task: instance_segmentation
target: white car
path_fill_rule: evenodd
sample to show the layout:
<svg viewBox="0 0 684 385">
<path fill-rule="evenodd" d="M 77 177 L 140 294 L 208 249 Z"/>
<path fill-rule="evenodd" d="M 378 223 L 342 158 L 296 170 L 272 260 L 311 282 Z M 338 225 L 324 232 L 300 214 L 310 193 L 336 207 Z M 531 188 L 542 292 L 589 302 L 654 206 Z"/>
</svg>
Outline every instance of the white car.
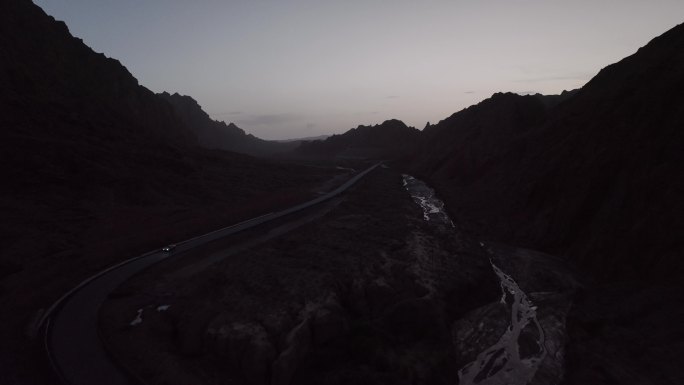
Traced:
<svg viewBox="0 0 684 385">
<path fill-rule="evenodd" d="M 176 247 L 175 243 L 170 245 L 168 245 L 162 248 L 162 252 L 169 253 L 175 249 Z"/>
</svg>

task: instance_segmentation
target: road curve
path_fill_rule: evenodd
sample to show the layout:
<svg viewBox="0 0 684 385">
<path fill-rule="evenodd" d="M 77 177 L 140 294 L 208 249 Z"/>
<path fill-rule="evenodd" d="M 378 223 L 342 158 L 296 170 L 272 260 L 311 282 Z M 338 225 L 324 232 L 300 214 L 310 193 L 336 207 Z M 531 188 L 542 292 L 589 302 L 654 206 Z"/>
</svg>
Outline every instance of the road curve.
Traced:
<svg viewBox="0 0 684 385">
<path fill-rule="evenodd" d="M 137 382 L 120 369 L 111 359 L 99 338 L 98 323 L 98 314 L 99 308 L 109 294 L 125 281 L 144 269 L 167 258 L 169 254 L 157 250 L 125 261 L 102 271 L 84 281 L 59 299 L 45 314 L 39 325 L 44 327 L 45 347 L 52 367 L 63 382 L 70 385 L 124 385 Z M 312 200 L 281 211 L 267 214 L 178 243 L 174 255 L 221 238 L 307 208 L 328 200 L 340 194 L 381 164 L 377 163 L 358 174 L 334 190 Z"/>
</svg>

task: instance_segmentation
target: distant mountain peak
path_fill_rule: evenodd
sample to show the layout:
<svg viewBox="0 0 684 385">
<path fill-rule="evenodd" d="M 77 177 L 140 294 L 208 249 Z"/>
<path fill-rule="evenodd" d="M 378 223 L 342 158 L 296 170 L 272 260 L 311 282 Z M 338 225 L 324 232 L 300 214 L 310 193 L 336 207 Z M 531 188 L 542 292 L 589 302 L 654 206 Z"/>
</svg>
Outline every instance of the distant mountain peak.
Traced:
<svg viewBox="0 0 684 385">
<path fill-rule="evenodd" d="M 291 150 L 296 145 L 264 140 L 247 133 L 232 122 L 227 124 L 222 121 L 213 120 L 202 108 L 196 100 L 190 96 L 173 93 L 163 92 L 157 95 L 164 99 L 172 105 L 177 113 L 185 123 L 196 134 L 201 145 L 208 148 L 215 148 L 258 156 L 268 155 Z"/>
<path fill-rule="evenodd" d="M 336 134 L 322 141 L 303 143 L 297 151 L 301 155 L 323 158 L 335 157 L 360 159 L 375 158 L 393 158 L 402 156 L 412 151 L 413 147 L 420 141 L 420 131 L 413 127 L 407 126 L 403 121 L 396 119 L 389 119 L 381 123 L 370 126 L 360 125 L 342 134 Z"/>
<path fill-rule="evenodd" d="M 389 120 L 385 120 L 380 126 L 391 126 L 408 127 L 403 121 L 396 119 L 387 119 Z"/>
</svg>

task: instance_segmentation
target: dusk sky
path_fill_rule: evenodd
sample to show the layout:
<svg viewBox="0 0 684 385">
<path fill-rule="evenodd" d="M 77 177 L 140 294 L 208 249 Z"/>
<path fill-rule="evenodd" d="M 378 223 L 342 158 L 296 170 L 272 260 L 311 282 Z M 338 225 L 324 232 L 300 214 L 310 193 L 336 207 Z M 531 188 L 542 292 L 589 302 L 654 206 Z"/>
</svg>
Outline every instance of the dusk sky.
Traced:
<svg viewBox="0 0 684 385">
<path fill-rule="evenodd" d="M 155 92 L 167 91 L 193 96 L 214 119 L 234 122 L 248 132 L 266 139 L 281 139 L 343 132 L 360 124 L 375 124 L 394 117 L 422 130 L 427 121 L 434 123 L 499 91 L 553 94 L 580 87 L 605 66 L 631 54 L 653 38 L 684 21 L 684 0 L 526 0 L 378 1 L 370 0 L 324 1 L 116 0 L 33 0 L 49 14 L 67 23 L 71 32 L 95 50 L 121 61 L 141 84 Z"/>
</svg>

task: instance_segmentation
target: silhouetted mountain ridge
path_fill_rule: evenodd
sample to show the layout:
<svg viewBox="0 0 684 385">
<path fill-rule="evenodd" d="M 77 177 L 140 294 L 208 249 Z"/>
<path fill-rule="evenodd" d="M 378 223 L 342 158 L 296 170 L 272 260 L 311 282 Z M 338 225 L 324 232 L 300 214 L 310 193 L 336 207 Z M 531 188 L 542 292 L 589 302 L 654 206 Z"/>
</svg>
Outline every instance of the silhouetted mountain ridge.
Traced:
<svg viewBox="0 0 684 385">
<path fill-rule="evenodd" d="M 477 105 L 464 110 L 426 130 L 426 143 L 414 162 L 414 170 L 436 184 L 454 212 L 464 213 L 481 223 L 483 230 L 495 239 L 561 254 L 571 255 L 594 274 L 615 279 L 682 277 L 684 265 L 673 256 L 682 253 L 680 235 L 683 230 L 684 207 L 679 192 L 683 191 L 684 99 L 681 89 L 684 84 L 684 26 L 679 25 L 651 42 L 633 55 L 605 68 L 585 86 L 559 103 L 547 106 L 543 99 L 509 94 L 497 94 Z"/>
<path fill-rule="evenodd" d="M 2 158 L 0 163 L 2 219 L 0 225 L 0 302 L 7 311 L 0 312 L 0 368 L 2 383 L 58 383 L 60 379 L 49 377 L 47 365 L 40 365 L 44 352 L 41 338 L 30 339 L 25 332 L 56 299 L 87 277 L 107 267 L 150 250 L 255 216 L 300 202 L 313 194 L 310 190 L 334 172 L 322 167 L 314 168 L 260 160 L 244 155 L 200 148 L 193 133 L 179 117 L 173 106 L 144 87 L 117 61 L 95 52 L 70 34 L 64 23 L 55 21 L 29 0 L 0 1 L 0 139 Z"/>
<path fill-rule="evenodd" d="M 452 115 L 438 123 L 425 128 L 423 142 L 413 167 L 422 174 L 443 177 L 457 174 L 465 180 L 470 180 L 485 172 L 486 168 L 496 164 L 497 159 L 501 158 L 511 142 L 532 126 L 540 123 L 546 118 L 547 108 L 540 98 L 535 96 L 522 96 L 511 93 L 496 93 L 492 97 Z"/>
<path fill-rule="evenodd" d="M 305 156 L 317 158 L 393 158 L 411 151 L 420 137 L 420 131 L 413 127 L 408 126 L 400 120 L 390 119 L 380 124 L 369 126 L 360 125 L 342 134 L 332 136 L 322 141 L 303 142 L 296 152 L 299 156 Z"/>
<path fill-rule="evenodd" d="M 119 129 L 124 130 L 130 135 L 171 139 L 177 142 L 192 141 L 191 136 L 177 120 L 168 104 L 156 98 L 152 92 L 139 85 L 136 79 L 116 60 L 94 52 L 79 39 L 72 38 L 64 22 L 58 22 L 46 15 L 37 7 L 22 1 L 11 1 L 0 4 L 0 10 L 5 17 L 0 29 L 2 36 L 0 66 L 4 69 L 0 74 L 3 103 L 12 106 L 13 114 L 3 114 L 7 124 L 39 120 L 42 114 L 61 114 L 65 111 L 71 111 L 63 119 L 84 122 L 92 131 L 112 131 L 110 120 L 118 120 L 123 123 Z M 29 126 L 33 134 L 41 134 L 36 130 L 55 130 L 59 124 L 46 121 L 46 125 L 28 124 L 15 125 L 14 130 L 27 130 Z"/>
<path fill-rule="evenodd" d="M 578 91 L 555 100 L 542 97 L 497 94 L 426 129 L 427 139 L 413 161 L 413 173 L 426 178 L 446 202 L 451 215 L 474 225 L 470 230 L 488 244 L 497 242 L 541 250 L 561 256 L 572 262 L 585 286 L 568 299 L 564 384 L 679 383 L 682 371 L 670 358 L 683 355 L 681 337 L 684 267 L 684 198 L 684 50 L 684 23 L 661 35 L 626 59 L 605 68 Z"/>
<path fill-rule="evenodd" d="M 214 148 L 252 155 L 260 156 L 269 155 L 290 150 L 296 147 L 298 143 L 287 143 L 263 140 L 247 133 L 233 123 L 226 124 L 225 122 L 213 120 L 192 97 L 179 95 L 178 93 L 171 94 L 164 92 L 158 95 L 163 99 L 171 103 L 185 124 L 197 135 L 199 144 L 207 148 Z"/>
</svg>

